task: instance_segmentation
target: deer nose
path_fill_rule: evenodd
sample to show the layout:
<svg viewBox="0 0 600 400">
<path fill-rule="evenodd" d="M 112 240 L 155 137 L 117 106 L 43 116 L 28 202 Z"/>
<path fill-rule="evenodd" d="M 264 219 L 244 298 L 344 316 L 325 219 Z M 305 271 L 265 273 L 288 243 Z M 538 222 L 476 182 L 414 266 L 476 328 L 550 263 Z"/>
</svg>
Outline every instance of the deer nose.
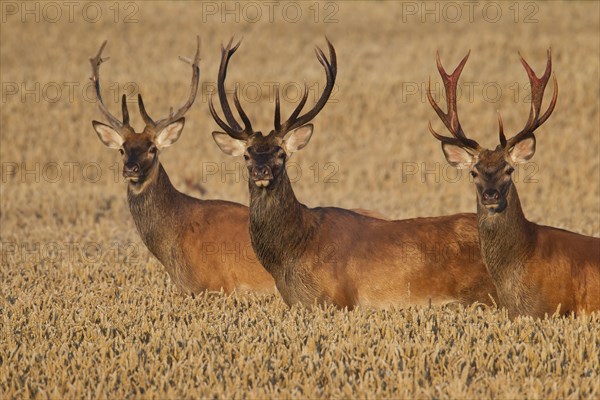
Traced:
<svg viewBox="0 0 600 400">
<path fill-rule="evenodd" d="M 123 176 L 126 177 L 138 174 L 140 172 L 140 168 L 139 164 L 133 162 L 129 162 L 124 165 L 123 172 Z"/>
<path fill-rule="evenodd" d="M 500 192 L 495 189 L 491 188 L 485 190 L 482 195 L 482 199 L 484 203 L 494 203 L 500 200 L 501 196 Z"/>
<path fill-rule="evenodd" d="M 271 171 L 269 167 L 265 165 L 261 165 L 263 166 L 257 166 L 253 167 L 252 172 L 252 177 L 254 180 L 258 180 L 271 179 L 272 176 Z"/>
</svg>

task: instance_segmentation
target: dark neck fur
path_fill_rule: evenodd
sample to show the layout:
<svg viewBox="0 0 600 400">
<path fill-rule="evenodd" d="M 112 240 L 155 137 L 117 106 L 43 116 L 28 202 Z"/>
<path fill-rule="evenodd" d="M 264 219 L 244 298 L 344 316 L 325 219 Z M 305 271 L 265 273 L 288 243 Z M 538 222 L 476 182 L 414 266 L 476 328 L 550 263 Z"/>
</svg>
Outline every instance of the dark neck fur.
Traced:
<svg viewBox="0 0 600 400">
<path fill-rule="evenodd" d="M 533 246 L 531 239 L 534 233 L 533 226 L 525 217 L 522 210 L 516 187 L 512 184 L 507 195 L 507 207 L 503 212 L 496 214 L 491 214 L 478 202 L 478 221 L 481 252 L 484 261 L 493 279 L 498 282 L 517 276 L 522 272 L 524 264 L 531 253 Z"/>
<path fill-rule="evenodd" d="M 274 187 L 259 188 L 253 183 L 249 181 L 250 199 L 250 234 L 253 247 L 258 259 L 263 265 L 275 278 L 280 277 L 286 267 L 294 264 L 303 253 L 312 235 L 313 230 L 312 215 L 308 212 L 306 206 L 297 201 L 288 177 L 285 173 Z"/>
<path fill-rule="evenodd" d="M 177 205 L 183 195 L 173 187 L 166 172 L 160 163 L 155 170 L 148 176 L 144 182 L 135 184 L 128 183 L 128 201 L 130 210 L 138 231 L 143 241 L 150 251 L 164 264 L 168 263 L 167 257 L 171 251 L 170 247 L 177 230 L 177 213 L 181 210 Z"/>
</svg>

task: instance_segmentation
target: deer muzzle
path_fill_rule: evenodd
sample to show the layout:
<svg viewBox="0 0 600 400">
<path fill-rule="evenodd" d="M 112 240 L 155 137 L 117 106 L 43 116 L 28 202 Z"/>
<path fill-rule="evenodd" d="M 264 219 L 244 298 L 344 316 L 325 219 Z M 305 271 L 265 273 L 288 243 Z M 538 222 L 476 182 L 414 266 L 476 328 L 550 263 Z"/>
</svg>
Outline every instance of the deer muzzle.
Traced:
<svg viewBox="0 0 600 400">
<path fill-rule="evenodd" d="M 270 183 L 273 178 L 273 175 L 270 167 L 266 165 L 260 166 L 254 166 L 251 171 L 251 178 L 255 185 L 259 187 L 267 187 Z"/>
<path fill-rule="evenodd" d="M 481 195 L 481 202 L 489 211 L 497 213 L 503 211 L 506 207 L 506 199 L 504 195 L 494 188 L 487 188 Z"/>
<path fill-rule="evenodd" d="M 141 176 L 141 169 L 139 163 L 129 162 L 124 165 L 123 170 L 123 176 L 126 180 L 133 181 L 137 181 Z"/>
</svg>

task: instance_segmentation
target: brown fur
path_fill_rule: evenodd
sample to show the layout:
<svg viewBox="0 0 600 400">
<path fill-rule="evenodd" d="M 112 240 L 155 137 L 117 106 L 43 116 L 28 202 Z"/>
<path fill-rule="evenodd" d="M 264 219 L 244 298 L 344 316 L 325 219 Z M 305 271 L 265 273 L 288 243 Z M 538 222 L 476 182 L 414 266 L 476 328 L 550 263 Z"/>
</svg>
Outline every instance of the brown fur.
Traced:
<svg viewBox="0 0 600 400">
<path fill-rule="evenodd" d="M 502 120 L 498 114 L 500 144 L 493 151 L 483 148 L 464 133 L 458 118 L 456 89 L 459 77 L 469 55 L 464 57 L 452 74 L 448 75 L 443 68 L 438 54 L 437 65 L 446 90 L 447 112 L 442 111 L 434 100 L 428 88 L 427 95 L 432 106 L 453 137 L 443 137 L 429 126 L 431 134 L 442 143 L 442 148 L 449 163 L 458 168 L 469 168 L 476 187 L 479 235 L 482 257 L 498 291 L 500 305 L 507 308 L 510 316 L 525 315 L 541 317 L 559 312 L 563 314 L 600 311 L 600 239 L 550 227 L 537 225 L 527 220 L 523 213 L 517 192 L 511 177 L 516 165 L 528 160 L 535 154 L 536 142 L 534 132 L 549 118 L 555 107 L 558 94 L 558 84 L 554 76 L 553 96 L 545 112 L 540 112 L 545 89 L 551 75 L 552 65 L 550 48 L 548 49 L 546 67 L 542 76 L 538 77 L 526 61 L 521 56 L 521 61 L 528 75 L 531 88 L 531 106 L 529 116 L 524 128 L 509 139 L 505 138 Z"/>
<path fill-rule="evenodd" d="M 527 220 L 523 213 L 516 188 L 504 169 L 510 162 L 508 152 L 500 147 L 494 151 L 484 150 L 478 156 L 479 160 L 474 168 L 478 171 L 495 171 L 485 185 L 477 181 L 478 221 L 482 256 L 497 288 L 500 304 L 508 309 L 510 316 L 525 315 L 540 317 L 553 314 L 558 310 L 563 314 L 589 312 L 600 310 L 600 239 L 546 226 L 538 225 Z M 484 186 L 498 186 L 501 192 L 506 192 L 506 209 L 498 213 L 491 213 L 482 205 L 481 194 Z"/>
<path fill-rule="evenodd" d="M 170 143 L 178 139 L 179 133 L 165 139 L 153 126 L 147 125 L 143 132 L 137 133 L 127 125 L 116 131 L 101 123 L 93 122 L 101 140 L 108 146 L 121 149 L 124 164 L 123 173 L 128 179 L 128 203 L 139 234 L 150 252 L 163 264 L 174 283 L 185 293 L 198 293 L 204 291 L 251 291 L 274 294 L 276 290 L 272 277 L 260 264 L 252 252 L 248 231 L 248 208 L 239 204 L 217 200 L 201 200 L 185 195 L 174 188 L 158 159 L 158 148 L 164 139 Z M 183 127 L 183 119 L 175 121 L 180 132 Z"/>
<path fill-rule="evenodd" d="M 128 201 L 138 232 L 151 253 L 164 265 L 171 278 L 184 293 L 197 293 L 205 290 L 214 291 L 222 290 L 227 293 L 234 291 L 253 291 L 273 294 L 275 290 L 273 279 L 258 262 L 252 250 L 248 233 L 248 208 L 242 205 L 230 202 L 217 200 L 202 200 L 190 197 L 176 190 L 172 185 L 163 167 L 159 164 L 156 178 L 145 187 L 144 191 L 136 195 L 130 186 L 128 190 Z"/>
<path fill-rule="evenodd" d="M 442 304 L 458 302 L 468 306 L 474 302 L 491 303 L 490 295 L 495 296 L 495 289 L 478 253 L 478 238 L 475 214 L 459 214 L 453 216 L 392 221 L 376 219 L 344 209 L 330 207 L 309 209 L 298 201 L 294 194 L 283 162 L 278 156 L 282 150 L 277 139 L 272 135 L 263 136 L 258 133 L 248 141 L 248 146 L 258 145 L 260 152 L 250 151 L 249 169 L 260 158 L 271 167 L 273 179 L 267 188 L 259 188 L 250 180 L 250 232 L 253 248 L 264 267 L 273 275 L 278 289 L 287 304 L 301 303 L 307 305 L 328 303 L 350 308 L 357 306 L 378 307 Z"/>
<path fill-rule="evenodd" d="M 128 184 L 128 201 L 130 210 L 141 238 L 149 250 L 165 267 L 171 278 L 182 291 L 188 293 L 198 293 L 205 290 L 230 292 L 235 291 L 252 291 L 266 293 L 276 293 L 274 280 L 258 261 L 252 249 L 249 236 L 248 208 L 240 204 L 218 200 L 201 200 L 186 195 L 176 190 L 171 183 L 166 172 L 158 160 L 158 153 L 150 153 L 149 149 L 155 144 L 157 134 L 151 126 L 146 126 L 143 132 L 137 133 L 130 127 L 121 128 L 120 136 L 125 140 L 122 146 L 124 163 L 134 163 L 140 166 L 140 177 Z M 379 215 L 367 210 L 360 210 L 360 212 Z"/>
<path fill-rule="evenodd" d="M 91 122 L 100 140 L 108 147 L 119 150 L 123 158 L 123 175 L 128 181 L 128 203 L 138 231 L 147 248 L 163 265 L 176 285 L 185 293 L 198 293 L 205 290 L 230 292 L 237 291 L 275 292 L 274 281 L 256 259 L 250 248 L 248 232 L 248 208 L 238 204 L 217 200 L 205 201 L 187 196 L 174 188 L 158 159 L 159 151 L 175 143 L 181 134 L 186 121 L 183 117 L 195 101 L 200 77 L 200 38 L 197 36 L 195 56 L 191 59 L 181 58 L 192 66 L 192 77 L 188 100 L 176 111 L 171 109 L 168 116 L 155 122 L 146 111 L 141 94 L 137 94 L 139 110 L 145 124 L 144 130 L 138 133 L 131 127 L 126 96 L 122 96 L 122 121 L 112 115 L 102 101 L 99 70 L 101 64 L 108 59 L 101 56 L 107 42 L 103 42 L 96 56 L 90 59 L 99 107 L 110 125 L 95 121 Z"/>
<path fill-rule="evenodd" d="M 222 49 L 218 80 L 219 100 L 227 123 L 218 115 L 211 100 L 209 104 L 212 116 L 224 132 L 213 132 L 214 141 L 227 155 L 244 155 L 249 172 L 250 208 L 250 237 L 257 257 L 274 278 L 278 289 L 288 305 L 299 303 L 306 305 L 330 303 L 340 307 L 352 308 L 358 305 L 376 307 L 440 304 L 458 302 L 468 305 L 476 301 L 490 304 L 494 287 L 476 250 L 477 234 L 475 215 L 467 215 L 399 221 L 373 218 L 348 210 L 336 208 L 308 208 L 296 199 L 285 169 L 287 157 L 306 146 L 312 134 L 313 126 L 309 123 L 324 107 L 333 89 L 337 70 L 337 58 L 334 47 L 328 40 L 329 60 L 318 46 L 316 52 L 320 64 L 324 67 L 327 81 L 322 93 L 312 109 L 302 113 L 308 94 L 308 89 L 286 122 L 281 121 L 279 97 L 277 90 L 273 130 L 267 135 L 255 132 L 235 93 L 233 98 L 244 127 L 235 119 L 225 93 L 225 78 L 229 59 L 240 46 L 232 41 Z"/>
</svg>

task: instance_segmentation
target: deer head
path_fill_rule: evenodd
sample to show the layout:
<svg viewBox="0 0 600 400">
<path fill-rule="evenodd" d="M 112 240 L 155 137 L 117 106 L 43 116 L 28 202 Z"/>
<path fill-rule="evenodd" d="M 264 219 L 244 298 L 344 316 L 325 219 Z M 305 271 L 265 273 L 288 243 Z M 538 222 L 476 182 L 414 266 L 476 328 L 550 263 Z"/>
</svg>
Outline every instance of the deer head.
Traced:
<svg viewBox="0 0 600 400">
<path fill-rule="evenodd" d="M 199 66 L 200 38 L 197 36 L 197 48 L 193 60 L 181 57 L 184 62 L 191 64 L 193 70 L 190 94 L 186 102 L 175 113 L 171 107 L 169 115 L 165 118 L 155 121 L 149 116 L 145 109 L 142 96 L 138 93 L 138 102 L 141 115 L 146 125 L 142 132 L 137 132 L 130 126 L 126 98 L 124 94 L 122 98 L 122 121 L 112 115 L 105 106 L 101 95 L 99 75 L 99 66 L 109 58 L 102 59 L 101 55 L 108 41 L 103 42 L 96 56 L 90 59 L 92 70 L 91 80 L 94 82 L 100 110 L 107 119 L 109 124 L 92 121 L 93 126 L 101 141 L 109 148 L 117 149 L 123 157 L 123 177 L 133 185 L 142 187 L 149 177 L 153 176 L 158 168 L 158 155 L 159 151 L 171 145 L 177 141 L 183 129 L 185 120 L 183 116 L 194 102 L 198 88 L 200 72 Z"/>
<path fill-rule="evenodd" d="M 231 57 L 240 46 L 241 41 L 232 47 L 233 38 L 227 45 L 221 49 L 222 54 L 218 77 L 218 83 L 217 88 L 220 102 L 226 121 L 220 118 L 214 107 L 211 93 L 209 106 L 211 113 L 216 122 L 225 132 L 213 131 L 213 138 L 222 151 L 229 155 L 235 156 L 244 155 L 250 178 L 250 182 L 259 188 L 275 188 L 285 173 L 285 164 L 290 155 L 305 147 L 311 138 L 313 127 L 309 122 L 318 114 L 325 105 L 333 89 L 337 71 L 336 53 L 333 46 L 327 39 L 330 55 L 329 61 L 318 46 L 315 51 L 319 61 L 324 67 L 327 79 L 325 88 L 319 99 L 313 108 L 304 114 L 300 115 L 308 97 L 308 89 L 305 84 L 304 93 L 299 103 L 288 119 L 282 124 L 280 120 L 280 104 L 279 87 L 276 91 L 276 100 L 274 122 L 274 129 L 264 136 L 261 131 L 254 131 L 247 115 L 240 104 L 237 85 L 234 94 L 234 104 L 243 123 L 244 127 L 239 124 L 233 114 L 228 102 L 225 91 L 225 81 L 228 64 Z"/>
<path fill-rule="evenodd" d="M 493 150 L 484 149 L 475 141 L 466 137 L 459 121 L 457 111 L 456 94 L 457 82 L 469 55 L 465 56 L 452 74 L 447 75 L 437 54 L 437 67 L 444 83 L 448 112 L 442 111 L 431 95 L 429 84 L 427 90 L 427 96 L 430 103 L 444 124 L 453 136 L 448 138 L 437 133 L 429 122 L 429 130 L 435 138 L 441 141 L 444 154 L 449 163 L 459 169 L 469 169 L 476 186 L 479 206 L 491 213 L 500 213 L 507 208 L 507 196 L 513 185 L 512 174 L 516 165 L 527 161 L 534 155 L 536 142 L 534 131 L 547 120 L 555 108 L 558 92 L 556 77 L 554 75 L 554 92 L 550 105 L 543 115 L 540 114 L 544 91 L 551 74 L 551 53 L 550 48 L 547 53 L 547 64 L 544 74 L 539 78 L 524 59 L 520 56 L 521 61 L 528 75 L 531 86 L 531 93 L 532 99 L 529 117 L 523 129 L 508 140 L 504 136 L 502 119 L 498 113 L 500 144 Z"/>
</svg>

